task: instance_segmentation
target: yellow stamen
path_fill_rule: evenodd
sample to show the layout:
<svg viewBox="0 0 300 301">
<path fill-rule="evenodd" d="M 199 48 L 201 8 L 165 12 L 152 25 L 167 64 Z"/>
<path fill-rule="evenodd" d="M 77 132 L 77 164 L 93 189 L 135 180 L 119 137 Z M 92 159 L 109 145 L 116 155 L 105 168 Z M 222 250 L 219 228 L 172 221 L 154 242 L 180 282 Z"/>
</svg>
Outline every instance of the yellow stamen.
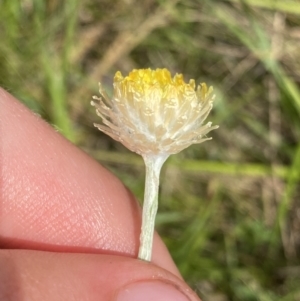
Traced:
<svg viewBox="0 0 300 301">
<path fill-rule="evenodd" d="M 168 97 L 168 93 L 171 98 L 176 90 L 178 94 L 181 94 L 195 91 L 195 81 L 191 79 L 189 83 L 185 83 L 182 74 L 177 74 L 172 78 L 170 72 L 166 69 L 159 69 L 153 70 L 149 69 L 144 69 L 134 70 L 130 72 L 128 76 L 123 77 L 120 71 L 116 72 L 114 79 L 114 83 L 122 90 L 133 91 L 139 91 L 145 93 L 154 87 L 165 97 L 161 98 L 165 100 L 169 98 Z M 169 91 L 173 91 L 172 96 Z"/>
</svg>

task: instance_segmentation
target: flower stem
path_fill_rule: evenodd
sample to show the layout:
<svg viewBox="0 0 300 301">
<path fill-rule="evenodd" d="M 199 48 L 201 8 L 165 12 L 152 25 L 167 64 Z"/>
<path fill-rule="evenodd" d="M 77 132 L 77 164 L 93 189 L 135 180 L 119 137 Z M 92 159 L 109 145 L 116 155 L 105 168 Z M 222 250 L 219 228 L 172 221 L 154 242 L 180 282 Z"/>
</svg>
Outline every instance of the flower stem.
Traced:
<svg viewBox="0 0 300 301">
<path fill-rule="evenodd" d="M 169 155 L 161 154 L 159 155 L 147 155 L 143 156 L 146 168 L 146 175 L 145 188 L 143 208 L 142 221 L 141 233 L 140 238 L 140 246 L 139 251 L 138 258 L 147 261 L 151 261 L 152 250 L 153 240 L 155 221 L 158 205 L 158 199 L 159 177 L 161 168 L 164 162 L 165 162 Z"/>
</svg>

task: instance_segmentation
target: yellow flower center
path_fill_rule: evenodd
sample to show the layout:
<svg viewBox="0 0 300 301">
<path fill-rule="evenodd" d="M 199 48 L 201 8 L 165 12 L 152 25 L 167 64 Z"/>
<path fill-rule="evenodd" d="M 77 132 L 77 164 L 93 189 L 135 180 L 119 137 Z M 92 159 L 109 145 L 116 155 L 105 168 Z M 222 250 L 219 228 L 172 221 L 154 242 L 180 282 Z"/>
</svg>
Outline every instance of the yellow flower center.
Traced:
<svg viewBox="0 0 300 301">
<path fill-rule="evenodd" d="M 124 78 L 119 70 L 115 76 L 115 81 L 132 81 L 137 83 L 142 84 L 146 83 L 150 85 L 159 84 L 160 86 L 164 86 L 168 84 L 182 85 L 186 83 L 184 83 L 182 74 L 177 75 L 172 79 L 170 72 L 166 69 L 160 69 L 152 70 L 150 68 L 146 69 L 141 69 L 137 70 L 135 69 L 129 73 L 129 75 Z"/>
<path fill-rule="evenodd" d="M 166 69 L 159 69 L 154 70 L 148 69 L 141 69 L 137 70 L 135 69 L 128 74 L 130 75 L 123 77 L 120 71 L 116 72 L 114 79 L 114 83 L 125 89 L 130 86 L 132 88 L 130 90 L 145 92 L 151 88 L 155 88 L 161 91 L 163 96 L 167 91 L 170 91 L 170 89 L 175 90 L 180 94 L 195 91 L 195 81 L 191 79 L 189 83 L 185 83 L 182 74 L 177 74 L 172 78 L 170 72 Z"/>
</svg>

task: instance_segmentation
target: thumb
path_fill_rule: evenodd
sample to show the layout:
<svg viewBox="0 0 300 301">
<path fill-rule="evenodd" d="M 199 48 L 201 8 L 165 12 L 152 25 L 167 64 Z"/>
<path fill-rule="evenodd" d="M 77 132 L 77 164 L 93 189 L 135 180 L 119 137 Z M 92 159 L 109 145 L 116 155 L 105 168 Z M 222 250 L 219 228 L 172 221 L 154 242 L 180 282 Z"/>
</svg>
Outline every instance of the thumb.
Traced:
<svg viewBox="0 0 300 301">
<path fill-rule="evenodd" d="M 113 301 L 161 301 L 186 301 L 190 300 L 195 301 L 199 300 L 184 282 L 169 272 L 152 264 L 131 258 L 109 255 L 82 254 L 68 253 L 58 253 L 24 250 L 0 250 L 0 300 L 29 301 L 41 300 L 48 301 L 94 300 Z"/>
</svg>

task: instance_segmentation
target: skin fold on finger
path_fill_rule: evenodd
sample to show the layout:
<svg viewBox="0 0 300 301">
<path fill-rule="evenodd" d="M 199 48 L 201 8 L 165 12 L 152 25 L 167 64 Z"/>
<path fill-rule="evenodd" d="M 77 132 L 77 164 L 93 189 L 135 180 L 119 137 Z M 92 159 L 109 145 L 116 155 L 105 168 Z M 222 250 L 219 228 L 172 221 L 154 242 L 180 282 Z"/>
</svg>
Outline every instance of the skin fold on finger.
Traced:
<svg viewBox="0 0 300 301">
<path fill-rule="evenodd" d="M 121 291 L 130 284 L 131 286 L 142 283 L 157 283 L 170 286 L 186 299 L 194 301 L 199 300 L 196 296 L 184 282 L 171 273 L 152 264 L 138 260 L 124 257 L 111 255 L 79 254 L 74 253 L 70 254 L 46 252 L 42 251 L 18 250 L 0 250 L 0 289 L 0 299 L 5 296 L 7 300 L 19 301 L 52 300 L 58 301 L 79 300 L 83 301 L 104 300 L 102 301 L 116 300 Z M 175 300 L 169 298 L 156 300 Z M 138 300 L 143 300 L 146 298 L 141 298 Z"/>
<path fill-rule="evenodd" d="M 137 257 L 141 218 L 141 209 L 132 195 L 117 178 L 82 151 L 70 143 L 39 117 L 35 115 L 5 91 L 0 88 L 0 164 L 1 168 L 0 179 L 0 248 L 10 248 L 35 249 L 62 252 L 82 252 L 116 254 L 133 257 Z M 179 273 L 164 245 L 158 235 L 154 237 L 153 262 L 170 271 L 180 277 Z"/>
</svg>

